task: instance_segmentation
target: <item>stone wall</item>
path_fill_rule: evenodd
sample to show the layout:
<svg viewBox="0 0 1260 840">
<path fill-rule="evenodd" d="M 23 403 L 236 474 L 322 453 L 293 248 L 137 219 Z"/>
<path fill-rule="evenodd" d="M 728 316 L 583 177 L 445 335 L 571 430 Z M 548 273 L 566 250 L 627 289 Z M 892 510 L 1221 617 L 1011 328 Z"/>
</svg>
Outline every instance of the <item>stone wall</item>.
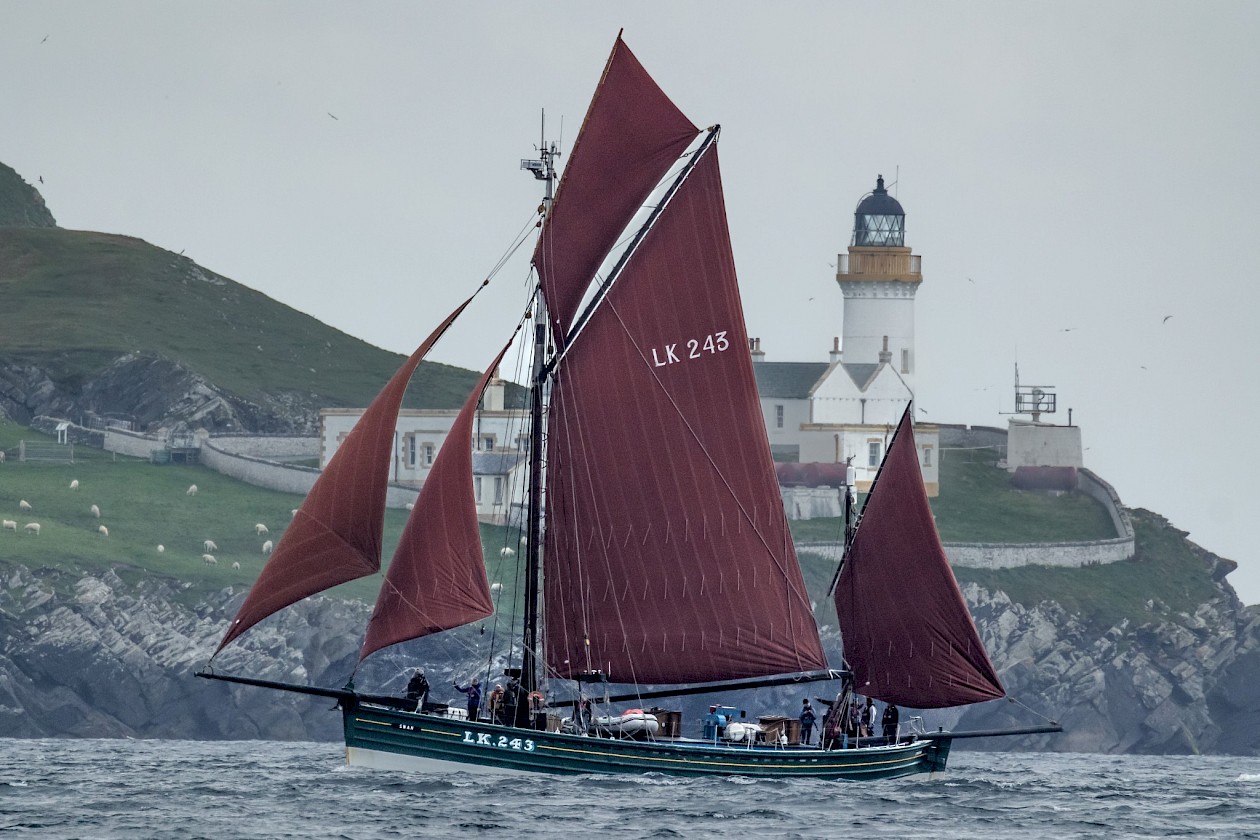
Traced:
<svg viewBox="0 0 1260 840">
<path fill-rule="evenodd" d="M 212 440 L 217 449 L 234 454 L 275 461 L 286 461 L 315 459 L 319 457 L 320 442 L 318 437 L 304 436 L 260 435 L 233 435 L 231 436 L 215 436 Z"/>
</svg>

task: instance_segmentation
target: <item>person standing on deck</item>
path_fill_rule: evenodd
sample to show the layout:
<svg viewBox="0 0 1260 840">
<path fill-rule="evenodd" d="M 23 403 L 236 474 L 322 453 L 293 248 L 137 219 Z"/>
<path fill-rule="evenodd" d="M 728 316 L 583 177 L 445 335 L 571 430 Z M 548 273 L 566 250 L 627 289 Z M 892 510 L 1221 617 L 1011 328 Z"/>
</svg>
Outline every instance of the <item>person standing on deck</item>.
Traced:
<svg viewBox="0 0 1260 840">
<path fill-rule="evenodd" d="M 408 700 L 416 700 L 415 711 L 422 711 L 430 688 L 426 677 L 422 668 L 417 668 L 407 685 L 405 695 Z"/>
<path fill-rule="evenodd" d="M 813 709 L 808 698 L 805 697 L 799 718 L 801 730 L 801 740 L 803 744 L 810 745 L 812 738 L 812 732 L 817 719 Z"/>
<path fill-rule="evenodd" d="M 467 716 L 470 721 L 477 721 L 479 717 L 479 712 L 481 697 L 481 693 L 479 679 L 474 677 L 468 687 L 464 688 L 460 687 L 457 682 L 452 682 L 455 689 L 467 695 Z"/>
<path fill-rule="evenodd" d="M 866 706 L 863 712 L 863 724 L 866 736 L 874 736 L 878 719 L 878 713 L 872 697 L 866 697 Z"/>
<path fill-rule="evenodd" d="M 898 708 L 894 704 L 889 703 L 884 710 L 881 721 L 882 722 L 883 736 L 891 743 L 895 741 L 898 736 L 899 712 Z"/>
<path fill-rule="evenodd" d="M 500 724 L 504 722 L 503 718 L 504 688 L 500 685 L 496 684 L 490 694 L 488 703 L 491 723 Z"/>
</svg>

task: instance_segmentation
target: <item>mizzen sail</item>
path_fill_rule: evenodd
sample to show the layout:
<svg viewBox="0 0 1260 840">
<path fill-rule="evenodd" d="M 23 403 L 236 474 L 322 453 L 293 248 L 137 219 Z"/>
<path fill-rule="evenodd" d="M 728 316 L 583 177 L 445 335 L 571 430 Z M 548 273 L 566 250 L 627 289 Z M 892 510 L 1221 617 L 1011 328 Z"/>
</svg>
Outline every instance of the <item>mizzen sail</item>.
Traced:
<svg viewBox="0 0 1260 840">
<path fill-rule="evenodd" d="M 757 396 L 727 226 L 716 149 L 711 146 L 676 193 L 558 367 L 550 405 L 544 586 L 546 599 L 546 658 L 551 671 L 563 677 L 588 669 L 603 670 L 614 683 L 682 683 L 778 674 L 826 666 L 782 507 Z"/>
<path fill-rule="evenodd" d="M 1006 694 L 981 642 L 944 553 L 926 496 L 908 408 L 904 413 L 863 512 L 836 586 L 835 603 L 843 636 L 846 660 L 854 673 L 855 691 L 895 704 L 918 708 L 950 707 L 1000 698 Z"/>
<path fill-rule="evenodd" d="M 407 384 L 418 365 L 443 333 L 471 302 L 472 296 L 447 317 L 398 370 L 361 417 L 315 483 L 237 613 L 216 653 L 259 621 L 302 599 L 340 584 L 377 572 L 380 567 L 385 506 L 397 418 Z"/>
<path fill-rule="evenodd" d="M 506 346 L 477 384 L 453 424 L 429 472 L 395 552 L 368 626 L 359 661 L 381 648 L 476 621 L 493 613 L 493 607 L 485 568 L 472 481 L 472 446 L 473 424 L 477 406 L 489 380 L 507 350 Z"/>
<path fill-rule="evenodd" d="M 623 41 L 618 37 L 584 121 L 534 253 L 534 260 L 557 340 L 564 346 L 571 322 L 593 277 L 620 235 L 658 183 L 699 132 L 655 83 Z"/>
</svg>

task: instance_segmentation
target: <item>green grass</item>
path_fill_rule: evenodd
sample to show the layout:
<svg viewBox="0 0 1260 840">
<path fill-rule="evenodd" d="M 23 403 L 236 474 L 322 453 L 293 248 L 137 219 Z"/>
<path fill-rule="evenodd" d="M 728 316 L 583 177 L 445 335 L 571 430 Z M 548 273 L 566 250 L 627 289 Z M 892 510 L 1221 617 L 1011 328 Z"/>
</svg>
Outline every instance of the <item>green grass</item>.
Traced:
<svg viewBox="0 0 1260 840">
<path fill-rule="evenodd" d="M 229 392 L 251 400 L 287 393 L 314 394 L 327 406 L 365 406 L 400 365 L 402 357 L 353 338 L 242 285 L 199 268 L 193 261 L 131 237 L 55 228 L 0 228 L 0 349 L 5 362 L 34 364 L 46 369 L 58 384 L 75 389 L 124 352 L 140 352 L 176 360 Z M 424 363 L 411 384 L 406 404 L 413 407 L 450 408 L 460 406 L 477 379 L 477 373 L 435 363 Z"/>
<path fill-rule="evenodd" d="M 181 602 L 191 605 L 228 586 L 250 586 L 263 567 L 262 542 L 279 540 L 303 497 L 250 486 L 200 466 L 152 464 L 83 447 L 75 447 L 75 464 L 36 462 L 18 463 L 13 455 L 19 439 L 48 441 L 46 437 L 7 421 L 0 421 L 0 447 L 10 451 L 10 459 L 0 466 L 0 519 L 41 523 L 40 536 L 0 531 L 0 561 L 83 574 L 112 569 L 127 581 L 154 574 L 180 582 Z M 517 596 L 512 564 L 502 562 L 499 551 L 512 536 L 504 528 L 486 525 L 481 528 L 489 574 L 504 581 L 504 606 Z M 332 594 L 358 600 L 374 600 L 382 579 L 378 574 L 337 587 Z M 385 528 L 385 558 L 391 556 L 406 521 L 407 511 L 387 510 Z M 217 565 L 211 567 L 201 560 L 207 538 L 217 543 Z M 254 523 L 266 524 L 270 533 L 257 536 Z M 34 507 L 30 512 L 19 511 L 19 501 L 25 499 Z M 102 510 L 99 521 L 89 511 L 93 503 Z M 108 538 L 96 532 L 101 523 L 109 528 Z M 185 493 L 192 483 L 199 487 L 195 497 Z M 70 490 L 70 480 L 79 480 L 79 489 Z M 234 560 L 242 565 L 238 571 L 230 568 Z"/>
<path fill-rule="evenodd" d="M 994 455 L 987 450 L 945 450 L 940 467 L 941 494 L 930 502 L 942 540 L 946 542 L 987 542 L 1010 543 L 1067 542 L 1114 538 L 1118 535 L 1106 509 L 1094 499 L 1082 493 L 1055 493 L 1017 490 L 1010 486 L 1010 474 L 996 467 Z M 799 542 L 840 541 L 843 534 L 842 522 L 837 517 L 791 522 L 793 537 Z"/>
<path fill-rule="evenodd" d="M 1162 602 L 1173 614 L 1184 612 L 1192 614 L 1199 605 L 1219 595 L 1210 570 L 1185 539 L 1185 534 L 1168 525 L 1160 516 L 1143 510 L 1130 511 L 1135 530 L 1136 552 L 1131 560 L 1109 564 L 1070 569 L 1033 566 L 998 570 L 982 570 L 957 567 L 953 570 L 960 583 L 974 582 L 987 588 L 1003 590 L 1016 603 L 1031 607 L 1045 600 L 1054 600 L 1069 612 L 1080 615 L 1097 630 L 1104 630 L 1126 619 L 1137 626 L 1150 621 L 1153 615 L 1146 605 L 1150 601 Z"/>
</svg>

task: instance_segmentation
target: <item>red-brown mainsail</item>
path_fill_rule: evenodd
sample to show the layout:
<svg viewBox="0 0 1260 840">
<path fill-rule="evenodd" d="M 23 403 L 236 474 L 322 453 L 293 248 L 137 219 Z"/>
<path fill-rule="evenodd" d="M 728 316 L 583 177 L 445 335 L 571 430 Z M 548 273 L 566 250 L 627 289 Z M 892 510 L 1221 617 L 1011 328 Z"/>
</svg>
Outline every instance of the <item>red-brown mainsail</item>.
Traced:
<svg viewBox="0 0 1260 840">
<path fill-rule="evenodd" d="M 700 132 L 663 93 L 619 36 L 616 41 L 568 161 L 559 189 L 534 253 L 534 261 L 558 343 L 563 347 L 569 328 L 589 284 L 616 241 L 650 193 Z"/>
<path fill-rule="evenodd" d="M 917 708 L 937 708 L 969 704 L 1003 697 L 1005 692 L 981 642 L 945 556 L 926 495 L 908 408 L 904 413 L 868 499 L 836 586 L 835 602 L 844 641 L 846 659 L 853 672 L 855 691 L 891 703 Z"/>
<path fill-rule="evenodd" d="M 779 496 L 756 390 L 726 222 L 716 147 L 710 147 L 674 196 L 571 347 L 557 371 L 549 421 L 547 523 L 544 559 L 547 659 L 551 671 L 563 677 L 589 669 L 603 670 L 612 682 L 680 683 L 788 673 L 826 666 Z"/>
</svg>

